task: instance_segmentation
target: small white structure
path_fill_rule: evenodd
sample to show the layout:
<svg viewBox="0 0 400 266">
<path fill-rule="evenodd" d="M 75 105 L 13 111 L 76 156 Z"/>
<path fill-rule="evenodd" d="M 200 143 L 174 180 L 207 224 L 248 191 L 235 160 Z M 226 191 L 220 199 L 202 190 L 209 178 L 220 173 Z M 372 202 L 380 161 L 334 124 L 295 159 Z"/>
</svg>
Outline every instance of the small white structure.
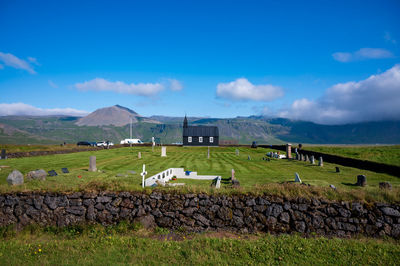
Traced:
<svg viewBox="0 0 400 266">
<path fill-rule="evenodd" d="M 142 178 L 142 187 L 144 188 L 146 186 L 146 182 L 145 177 L 147 175 L 147 171 L 145 171 L 145 164 L 143 164 L 143 170 L 141 174 Z"/>
<path fill-rule="evenodd" d="M 157 185 L 157 182 L 163 184 L 164 184 L 169 181 L 174 177 L 178 179 L 187 179 L 208 180 L 213 180 L 217 178 L 219 178 L 219 182 L 221 180 L 221 176 L 211 175 L 198 175 L 197 172 L 184 171 L 184 168 L 169 168 L 152 176 L 148 178 L 144 181 L 145 186 L 153 186 Z M 144 173 L 144 168 L 143 171 Z"/>
<path fill-rule="evenodd" d="M 166 147 L 164 146 L 162 146 L 161 155 L 161 157 L 166 157 L 167 156 L 166 153 Z"/>
<path fill-rule="evenodd" d="M 123 139 L 125 140 L 121 140 L 120 144 L 143 144 L 143 142 L 139 139 Z"/>
</svg>

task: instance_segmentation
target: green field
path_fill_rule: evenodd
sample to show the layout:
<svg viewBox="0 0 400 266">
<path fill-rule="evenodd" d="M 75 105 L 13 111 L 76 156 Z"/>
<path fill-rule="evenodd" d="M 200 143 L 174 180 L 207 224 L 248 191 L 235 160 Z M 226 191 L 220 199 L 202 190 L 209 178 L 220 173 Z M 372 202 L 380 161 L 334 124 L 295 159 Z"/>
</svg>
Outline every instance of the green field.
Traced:
<svg viewBox="0 0 400 266">
<path fill-rule="evenodd" d="M 124 148 L 35 157 L 30 157 L 1 161 L 2 165 L 11 166 L 0 171 L 0 192 L 36 190 L 54 191 L 99 190 L 142 190 L 140 173 L 144 163 L 148 172 L 148 177 L 159 172 L 171 167 L 183 167 L 187 170 L 196 171 L 200 174 L 221 175 L 223 179 L 230 177 L 231 169 L 235 169 L 236 175 L 241 185 L 240 192 L 247 192 L 260 193 L 267 192 L 280 195 L 299 196 L 322 196 L 334 199 L 364 199 L 368 201 L 398 201 L 400 197 L 400 179 L 390 175 L 352 168 L 340 166 L 341 172 L 336 174 L 334 170 L 337 165 L 326 163 L 321 167 L 305 162 L 273 159 L 269 162 L 262 160 L 268 149 L 239 148 L 240 154 L 236 156 L 234 147 L 223 147 L 211 148 L 211 158 L 207 160 L 207 148 L 193 147 L 167 147 L 167 157 L 160 157 L 160 147 L 156 147 L 153 153 L 151 147 L 128 147 Z M 9 187 L 5 180 L 12 169 L 17 169 L 25 174 L 34 169 L 55 170 L 60 174 L 56 177 L 48 177 L 46 181 L 30 181 L 21 186 Z M 187 185 L 180 190 L 213 191 L 210 187 L 210 181 L 187 180 L 177 180 Z M 294 172 L 298 172 L 303 182 L 311 185 L 311 187 L 304 186 L 282 185 L 277 184 L 287 181 L 294 181 Z M 355 182 L 358 174 L 366 174 L 368 185 L 363 188 L 352 186 Z M 96 155 L 98 172 L 88 172 L 89 156 Z M 377 185 L 383 181 L 389 181 L 394 187 L 393 191 L 381 191 Z M 224 184 L 218 192 L 229 193 L 236 191 L 231 189 L 229 184 Z M 61 167 L 66 167 L 70 170 L 70 174 L 61 174 Z M 334 191 L 328 187 L 331 183 L 339 189 Z M 137 154 L 140 150 L 143 159 L 138 159 Z M 135 174 L 128 173 L 135 170 Z M 249 155 L 252 160 L 247 160 Z M 147 188 L 148 192 L 152 188 Z"/>
<path fill-rule="evenodd" d="M 303 149 L 324 153 L 331 154 L 340 156 L 376 162 L 400 166 L 400 145 L 393 145 L 389 146 L 308 146 Z"/>
<path fill-rule="evenodd" d="M 158 228 L 153 232 L 145 230 L 135 225 L 120 224 L 112 227 L 90 226 L 86 227 L 52 228 L 39 229 L 35 228 L 30 228 L 18 233 L 3 230 L 0 243 L 0 265 L 114 265 L 119 264 L 164 265 L 168 264 L 191 265 L 213 265 L 217 264 L 232 265 L 255 264 L 266 264 L 349 265 L 397 265 L 400 258 L 400 246 L 398 241 L 392 240 L 365 239 L 330 239 L 321 237 L 311 238 L 306 238 L 296 235 L 285 235 L 275 236 L 264 234 L 241 235 L 225 232 L 218 232 L 199 234 L 189 234 L 185 232 L 170 232 L 165 229 Z"/>
</svg>

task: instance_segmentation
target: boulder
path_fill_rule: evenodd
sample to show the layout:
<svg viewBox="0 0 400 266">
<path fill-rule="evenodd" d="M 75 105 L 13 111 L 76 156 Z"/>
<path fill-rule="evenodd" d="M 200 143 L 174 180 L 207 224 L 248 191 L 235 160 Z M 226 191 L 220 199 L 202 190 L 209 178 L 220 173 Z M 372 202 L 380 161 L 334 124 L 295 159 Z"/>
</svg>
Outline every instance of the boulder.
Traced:
<svg viewBox="0 0 400 266">
<path fill-rule="evenodd" d="M 382 189 L 386 189 L 390 190 L 392 189 L 392 185 L 388 182 L 380 182 L 379 184 L 379 188 Z"/>
<path fill-rule="evenodd" d="M 7 180 L 8 184 L 11 185 L 20 185 L 24 183 L 24 178 L 22 174 L 22 173 L 17 170 L 14 170 L 8 175 Z"/>
<path fill-rule="evenodd" d="M 41 169 L 40 170 L 32 171 L 30 171 L 27 175 L 27 179 L 43 180 L 47 180 L 46 179 L 47 174 L 45 170 Z"/>
</svg>

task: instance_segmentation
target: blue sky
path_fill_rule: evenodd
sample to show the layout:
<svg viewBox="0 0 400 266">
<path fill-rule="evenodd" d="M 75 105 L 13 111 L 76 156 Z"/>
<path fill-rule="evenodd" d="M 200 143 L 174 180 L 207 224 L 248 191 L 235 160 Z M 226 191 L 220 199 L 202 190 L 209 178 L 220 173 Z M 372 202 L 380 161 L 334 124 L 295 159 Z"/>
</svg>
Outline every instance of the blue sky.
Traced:
<svg viewBox="0 0 400 266">
<path fill-rule="evenodd" d="M 83 114 L 99 108 L 118 104 L 128 107 L 145 116 L 156 115 L 182 116 L 186 113 L 191 116 L 232 117 L 264 114 L 331 124 L 392 119 L 400 116 L 400 1 L 129 1 L 0 1 L 0 115 L 19 114 L 49 114 L 62 113 Z"/>
</svg>

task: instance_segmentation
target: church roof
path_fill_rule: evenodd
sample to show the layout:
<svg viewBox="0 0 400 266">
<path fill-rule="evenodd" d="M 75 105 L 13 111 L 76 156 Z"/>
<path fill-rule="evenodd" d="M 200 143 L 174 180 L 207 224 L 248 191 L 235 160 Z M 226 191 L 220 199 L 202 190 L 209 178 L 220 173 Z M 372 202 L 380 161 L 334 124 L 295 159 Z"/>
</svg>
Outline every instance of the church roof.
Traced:
<svg viewBox="0 0 400 266">
<path fill-rule="evenodd" d="M 188 126 L 187 128 L 183 128 L 183 136 L 195 136 L 212 137 L 219 136 L 219 134 L 218 127 L 214 126 Z"/>
</svg>

